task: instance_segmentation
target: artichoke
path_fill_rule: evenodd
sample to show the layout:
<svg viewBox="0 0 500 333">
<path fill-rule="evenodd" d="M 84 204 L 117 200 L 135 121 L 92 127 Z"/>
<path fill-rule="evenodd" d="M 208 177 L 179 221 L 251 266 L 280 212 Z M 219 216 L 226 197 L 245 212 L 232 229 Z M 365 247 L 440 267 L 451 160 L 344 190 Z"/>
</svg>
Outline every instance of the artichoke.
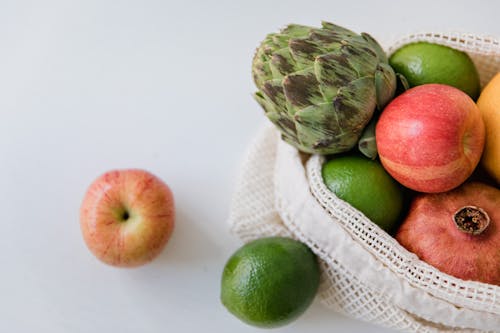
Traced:
<svg viewBox="0 0 500 333">
<path fill-rule="evenodd" d="M 255 94 L 256 101 L 263 107 L 267 116 L 279 129 L 284 140 L 305 153 L 332 154 L 347 151 L 354 147 L 377 109 L 382 109 L 394 96 L 396 88 L 396 76 L 389 64 L 385 53 L 376 40 L 366 33 L 357 34 L 349 30 L 331 23 L 323 22 L 321 28 L 317 28 L 293 24 L 289 25 L 278 33 L 271 33 L 266 37 L 257 50 L 253 59 L 252 70 L 253 77 L 258 90 Z"/>
</svg>

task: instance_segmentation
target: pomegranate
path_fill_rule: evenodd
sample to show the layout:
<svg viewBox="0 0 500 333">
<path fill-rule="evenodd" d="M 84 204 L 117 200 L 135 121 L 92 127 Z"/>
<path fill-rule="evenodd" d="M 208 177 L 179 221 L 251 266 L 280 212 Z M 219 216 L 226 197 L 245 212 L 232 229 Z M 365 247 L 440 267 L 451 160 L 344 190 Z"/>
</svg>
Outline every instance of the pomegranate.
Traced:
<svg viewBox="0 0 500 333">
<path fill-rule="evenodd" d="M 422 260 L 435 267 L 445 273 L 464 280 L 472 280 L 496 285 L 500 285 L 500 189 L 478 182 L 468 182 L 451 191 L 434 194 L 420 194 L 413 200 L 407 216 L 397 232 L 396 237 L 400 244 L 415 254 Z"/>
</svg>

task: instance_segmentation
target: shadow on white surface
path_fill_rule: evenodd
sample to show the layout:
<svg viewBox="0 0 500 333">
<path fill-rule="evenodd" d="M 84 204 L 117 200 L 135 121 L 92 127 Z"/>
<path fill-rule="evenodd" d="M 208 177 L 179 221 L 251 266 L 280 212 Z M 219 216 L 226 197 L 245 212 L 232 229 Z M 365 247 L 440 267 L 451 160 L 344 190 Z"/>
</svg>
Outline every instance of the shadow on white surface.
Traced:
<svg viewBox="0 0 500 333">
<path fill-rule="evenodd" d="M 196 221 L 196 217 L 183 210 L 182 207 L 177 207 L 174 230 L 171 238 L 163 251 L 151 264 L 153 266 L 162 266 L 166 265 L 178 267 L 179 268 L 185 266 L 207 269 L 207 265 L 213 258 L 221 257 L 221 250 L 211 238 L 206 233 L 204 229 L 200 228 L 200 223 Z"/>
</svg>

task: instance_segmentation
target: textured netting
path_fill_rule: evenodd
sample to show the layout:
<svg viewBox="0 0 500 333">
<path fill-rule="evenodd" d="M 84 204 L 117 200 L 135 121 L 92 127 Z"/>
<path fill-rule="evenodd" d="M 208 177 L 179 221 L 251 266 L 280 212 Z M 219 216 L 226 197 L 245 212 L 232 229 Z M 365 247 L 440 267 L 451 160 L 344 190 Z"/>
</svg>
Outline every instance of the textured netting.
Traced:
<svg viewBox="0 0 500 333">
<path fill-rule="evenodd" d="M 461 280 L 445 274 L 422 261 L 416 259 L 414 254 L 401 247 L 397 241 L 358 211 L 343 201 L 337 198 L 328 189 L 322 180 L 321 170 L 324 159 L 319 156 L 314 156 L 307 162 L 307 173 L 312 194 L 326 211 L 339 223 L 343 226 L 346 231 L 378 260 L 384 264 L 400 278 L 405 280 L 424 291 L 460 306 L 482 311 L 488 311 L 500 315 L 500 287 L 488 284 Z"/>
<path fill-rule="evenodd" d="M 407 332 L 500 332 L 500 287 L 477 282 L 465 281 L 450 276 L 421 261 L 361 213 L 329 192 L 321 179 L 321 167 L 324 160 L 321 156 L 306 157 L 280 139 L 278 132 L 268 123 L 259 133 L 249 148 L 241 169 L 240 176 L 233 198 L 229 219 L 231 231 L 246 242 L 258 238 L 277 235 L 295 238 L 307 244 L 319 257 L 322 269 L 321 284 L 318 296 L 322 303 L 333 310 L 361 320 Z M 419 33 L 400 39 L 387 48 L 389 53 L 401 45 L 416 41 L 423 40 L 449 45 L 469 53 L 478 68 L 483 86 L 494 74 L 500 71 L 500 45 L 496 39 L 463 34 Z"/>
</svg>

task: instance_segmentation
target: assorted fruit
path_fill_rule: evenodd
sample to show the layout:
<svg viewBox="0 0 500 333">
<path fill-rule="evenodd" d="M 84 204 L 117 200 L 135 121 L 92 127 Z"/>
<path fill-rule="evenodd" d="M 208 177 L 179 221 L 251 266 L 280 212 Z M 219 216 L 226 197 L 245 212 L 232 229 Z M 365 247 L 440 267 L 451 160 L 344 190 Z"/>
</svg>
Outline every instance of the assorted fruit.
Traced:
<svg viewBox="0 0 500 333">
<path fill-rule="evenodd" d="M 282 134 L 282 139 L 304 153 L 327 155 L 322 171 L 324 183 L 336 196 L 350 204 L 391 235 L 404 247 L 441 271 L 461 279 L 500 285 L 500 72 L 481 91 L 478 71 L 468 54 L 450 47 L 426 42 L 416 42 L 401 46 L 388 58 L 378 43 L 366 33 L 358 34 L 339 26 L 323 22 L 321 29 L 291 24 L 278 33 L 269 34 L 257 49 L 252 66 L 253 77 L 258 90 L 254 96 L 269 119 Z M 307 282 L 316 281 L 316 268 L 310 267 L 300 273 L 304 263 L 286 259 L 269 249 L 263 256 L 256 251 L 239 250 L 226 266 L 223 277 L 221 302 L 234 314 L 245 322 L 259 326 L 278 326 L 290 321 L 293 315 L 284 320 L 268 304 L 281 308 L 288 302 L 281 284 L 285 274 L 302 275 L 294 289 L 315 290 Z M 261 244 L 273 243 L 273 239 L 263 239 Z M 306 306 L 310 301 L 309 295 L 301 305 Z"/>
<path fill-rule="evenodd" d="M 281 133 L 284 140 L 304 153 L 327 155 L 322 171 L 325 184 L 337 197 L 349 203 L 385 231 L 393 235 L 401 245 L 441 271 L 461 279 L 500 285 L 500 72 L 480 91 L 478 71 L 468 55 L 451 47 L 424 42 L 410 43 L 395 51 L 389 59 L 376 40 L 366 33 L 358 34 L 331 23 L 323 22 L 321 28 L 291 24 L 279 32 L 269 34 L 259 46 L 253 59 L 252 72 L 257 89 L 255 97 L 269 119 Z M 97 178 L 89 188 L 82 203 L 80 225 L 85 242 L 94 255 L 106 264 L 128 267 L 142 265 L 154 259 L 162 250 L 172 234 L 174 223 L 174 205 L 172 191 L 158 178 L 145 170 L 113 170 Z M 304 312 L 314 299 L 320 280 L 319 264 L 315 254 L 304 244 L 291 238 L 267 237 L 248 243 L 234 253 L 223 268 L 220 300 L 230 312 L 246 323 L 261 327 L 275 327 L 288 324 Z"/>
</svg>

